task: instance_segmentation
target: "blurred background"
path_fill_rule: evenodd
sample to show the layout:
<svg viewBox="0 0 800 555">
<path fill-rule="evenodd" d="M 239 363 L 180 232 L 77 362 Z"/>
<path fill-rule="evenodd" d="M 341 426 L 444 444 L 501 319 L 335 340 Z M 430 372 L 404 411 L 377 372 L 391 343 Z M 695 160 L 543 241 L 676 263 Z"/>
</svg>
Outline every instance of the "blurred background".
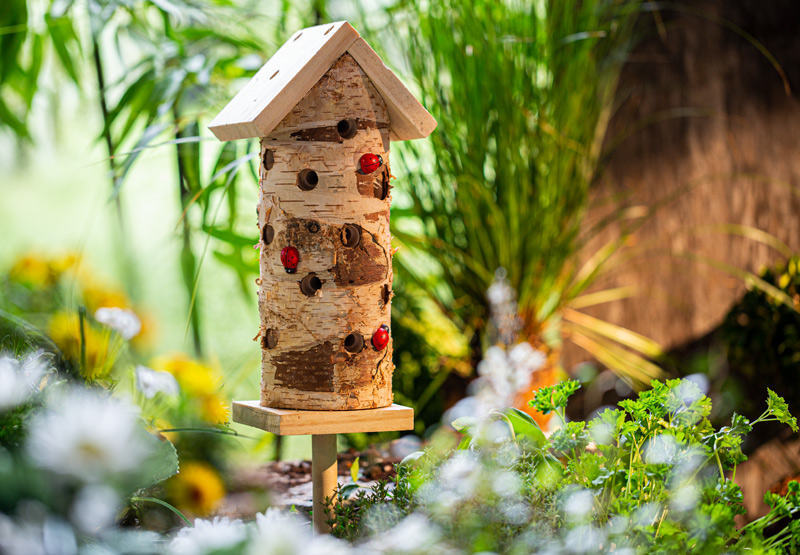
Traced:
<svg viewBox="0 0 800 555">
<path fill-rule="evenodd" d="M 516 320 L 512 328 L 548 357 L 519 395 L 518 408 L 529 410 L 530 390 L 572 376 L 585 384 L 568 412 L 582 419 L 661 378 L 690 374 L 714 400 L 716 424 L 727 422 L 733 411 L 757 417 L 768 386 L 797 408 L 800 365 L 798 163 L 793 150 L 800 140 L 799 6 L 789 0 L 724 2 L 444 0 L 251 2 L 226 0 L 6 0 L 0 8 L 0 300 L 6 340 L 24 325 L 57 350 L 67 371 L 108 388 L 124 388 L 136 364 L 173 374 L 183 390 L 178 406 L 145 405 L 155 427 L 175 442 L 182 461 L 196 461 L 197 485 L 176 483 L 169 491 L 173 502 L 199 515 L 211 509 L 186 493 L 193 486 L 211 500 L 253 476 L 222 471 L 271 460 L 309 458 L 309 438 L 278 442 L 273 436 L 226 424 L 230 399 L 258 399 L 260 374 L 257 302 L 257 145 L 253 142 L 217 143 L 205 126 L 294 30 L 345 18 L 362 34 L 440 123 L 429 140 L 393 145 L 392 224 L 396 254 L 392 331 L 395 343 L 395 401 L 416 408 L 415 435 L 424 440 L 439 424 L 443 413 L 466 394 L 486 347 L 504 340 L 503 316 Z M 788 437 L 766 434 L 745 447 L 754 455 L 739 471 L 750 516 L 760 515 L 762 491 L 800 472 L 800 444 Z M 98 307 L 132 308 L 142 322 L 142 332 L 122 346 L 92 330 Z M 516 292 L 511 316 L 491 313 L 487 290 L 500 281 Z M 344 436 L 341 447 L 361 451 L 399 435 Z M 206 427 L 219 433 L 164 430 Z"/>
</svg>

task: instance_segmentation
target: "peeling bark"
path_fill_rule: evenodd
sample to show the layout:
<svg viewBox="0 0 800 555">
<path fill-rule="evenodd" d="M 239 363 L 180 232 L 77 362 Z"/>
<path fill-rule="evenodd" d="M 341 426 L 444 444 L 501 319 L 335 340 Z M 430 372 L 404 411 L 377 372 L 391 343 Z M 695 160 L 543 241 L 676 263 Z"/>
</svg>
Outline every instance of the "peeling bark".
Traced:
<svg viewBox="0 0 800 555">
<path fill-rule="evenodd" d="M 271 170 L 262 167 L 259 203 L 260 262 L 261 280 L 259 299 L 262 330 L 277 330 L 273 348 L 262 349 L 262 406 L 316 410 L 349 410 L 384 407 L 392 404 L 392 340 L 383 351 L 375 351 L 370 342 L 373 333 L 381 324 L 390 324 L 392 276 L 389 223 L 388 116 L 382 99 L 350 55 L 342 56 L 269 137 L 262 138 L 262 155 L 267 147 L 273 153 Z M 361 155 L 369 152 L 382 156 L 386 166 L 362 180 L 369 194 L 360 191 L 357 167 Z M 280 251 L 287 246 L 294 246 L 300 254 L 296 273 L 287 274 L 280 262 Z M 357 132 L 351 139 L 339 140 L 336 123 L 347 119 L 357 121 Z M 299 283 L 311 273 L 318 277 L 323 286 L 312 296 L 303 295 Z M 319 180 L 310 190 L 301 190 L 297 175 L 303 170 L 313 170 Z M 353 332 L 364 337 L 364 347 L 355 354 L 345 350 L 345 338 Z M 360 230 L 360 240 L 347 246 L 343 241 L 344 228 Z M 263 239 L 266 224 L 272 229 L 272 240 L 267 244 Z"/>
</svg>

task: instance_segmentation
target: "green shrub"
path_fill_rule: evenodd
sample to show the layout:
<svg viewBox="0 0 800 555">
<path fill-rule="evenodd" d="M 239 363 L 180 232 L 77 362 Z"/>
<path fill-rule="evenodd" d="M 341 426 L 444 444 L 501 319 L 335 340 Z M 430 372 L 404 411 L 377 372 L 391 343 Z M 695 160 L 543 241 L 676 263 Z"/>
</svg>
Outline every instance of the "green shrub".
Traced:
<svg viewBox="0 0 800 555">
<path fill-rule="evenodd" d="M 463 435 L 459 445 L 434 438 L 441 445 L 411 456 L 399 466 L 395 492 L 382 483 L 374 487 L 371 495 L 363 491 L 334 506 L 333 526 L 335 535 L 352 540 L 374 534 L 415 514 L 424 516 L 437 533 L 437 548 L 469 552 L 528 553 L 532 552 L 733 553 L 748 551 L 795 552 L 800 523 L 790 518 L 800 510 L 800 484 L 792 483 L 785 498 L 768 492 L 764 500 L 771 506 L 770 514 L 738 529 L 733 518 L 744 513 L 741 490 L 733 480 L 737 465 L 746 459 L 740 445 L 754 426 L 777 421 L 797 431 L 797 422 L 783 399 L 770 390 L 765 411 L 753 421 L 736 414 L 729 425 L 716 430 L 708 420 L 712 401 L 690 380 L 652 381 L 652 389 L 641 393 L 637 399 L 622 401 L 617 409 L 608 409 L 589 422 L 567 422 L 564 411 L 568 398 L 579 388 L 575 380 L 539 390 L 533 403 L 539 411 L 552 411 L 563 425 L 548 438 L 528 415 L 515 409 L 494 410 L 480 418 L 460 418 L 452 423 Z M 378 514 L 379 527 L 372 524 L 371 514 Z"/>
</svg>

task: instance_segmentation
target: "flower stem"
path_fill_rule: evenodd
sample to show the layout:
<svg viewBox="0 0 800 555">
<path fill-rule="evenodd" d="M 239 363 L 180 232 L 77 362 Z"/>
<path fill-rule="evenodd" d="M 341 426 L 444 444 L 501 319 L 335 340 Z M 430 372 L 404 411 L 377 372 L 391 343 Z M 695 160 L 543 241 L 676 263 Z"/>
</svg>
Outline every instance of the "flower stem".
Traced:
<svg viewBox="0 0 800 555">
<path fill-rule="evenodd" d="M 172 505 L 162 500 L 156 498 L 150 497 L 132 497 L 131 500 L 133 502 L 149 502 L 157 504 L 162 506 L 170 510 L 183 520 L 185 524 L 189 527 L 193 527 L 192 522 L 180 511 Z"/>
</svg>

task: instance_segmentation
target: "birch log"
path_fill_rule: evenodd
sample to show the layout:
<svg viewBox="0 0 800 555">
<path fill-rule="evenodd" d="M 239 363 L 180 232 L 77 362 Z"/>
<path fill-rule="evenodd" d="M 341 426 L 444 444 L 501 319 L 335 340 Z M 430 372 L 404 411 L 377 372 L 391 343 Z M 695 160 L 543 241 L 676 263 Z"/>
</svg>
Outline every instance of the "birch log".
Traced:
<svg viewBox="0 0 800 555">
<path fill-rule="evenodd" d="M 272 132 L 261 140 L 262 169 L 258 218 L 261 240 L 259 307 L 261 315 L 262 371 L 261 406 L 316 410 L 347 410 L 386 407 L 392 404 L 392 341 L 381 351 L 372 348 L 371 335 L 382 324 L 390 325 L 392 285 L 392 272 L 389 221 L 389 120 L 385 103 L 351 55 L 345 53 Z M 295 274 L 286 273 L 280 259 L 281 250 L 288 245 L 298 249 L 300 260 Z M 360 156 L 366 153 L 381 155 L 384 164 L 370 175 L 358 174 Z"/>
</svg>

